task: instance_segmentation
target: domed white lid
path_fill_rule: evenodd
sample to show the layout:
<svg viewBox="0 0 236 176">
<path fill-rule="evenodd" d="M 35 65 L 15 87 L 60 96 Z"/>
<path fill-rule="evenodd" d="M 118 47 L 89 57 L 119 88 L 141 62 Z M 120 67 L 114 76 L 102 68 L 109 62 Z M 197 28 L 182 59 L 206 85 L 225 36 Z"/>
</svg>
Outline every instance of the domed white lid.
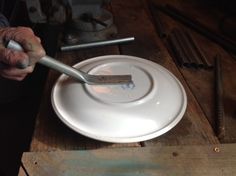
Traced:
<svg viewBox="0 0 236 176">
<path fill-rule="evenodd" d="M 121 74 L 132 74 L 133 83 L 126 85 L 90 85 L 81 83 L 74 80 L 63 74 L 58 79 L 52 91 L 52 101 L 53 107 L 59 118 L 68 126 L 75 131 L 81 134 L 91 138 L 103 141 L 120 143 L 131 142 L 137 142 L 152 139 L 165 133 L 175 126 L 181 119 L 186 109 L 187 103 L 186 93 L 182 85 L 173 74 L 163 67 L 153 62 L 137 57 L 122 55 L 110 55 L 106 56 L 102 56 L 86 60 L 75 65 L 74 67 L 90 74 L 105 74 L 110 75 Z"/>
</svg>

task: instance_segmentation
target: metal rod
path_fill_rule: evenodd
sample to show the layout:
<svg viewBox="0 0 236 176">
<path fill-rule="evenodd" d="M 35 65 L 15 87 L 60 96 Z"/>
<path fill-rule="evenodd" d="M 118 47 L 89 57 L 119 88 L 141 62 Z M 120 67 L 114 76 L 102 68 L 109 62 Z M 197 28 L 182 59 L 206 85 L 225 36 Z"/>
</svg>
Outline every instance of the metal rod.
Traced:
<svg viewBox="0 0 236 176">
<path fill-rule="evenodd" d="M 198 68 L 202 66 L 204 65 L 198 65 L 197 58 L 193 49 L 191 46 L 191 45 L 187 37 L 186 36 L 183 32 L 183 31 L 176 28 L 174 29 L 173 29 L 177 37 L 177 38 L 179 41 L 181 47 L 189 61 L 189 62 L 192 67 Z"/>
<path fill-rule="evenodd" d="M 184 30 L 184 31 L 181 32 L 181 36 L 182 35 L 185 42 L 186 42 L 187 48 L 188 48 L 191 55 L 195 64 L 197 67 L 198 68 L 204 68 L 204 67 L 208 68 L 209 65 L 207 64 L 206 66 L 204 63 L 201 58 L 202 57 L 198 54 L 199 52 L 198 50 L 197 52 L 197 47 L 195 47 L 191 39 L 193 37 L 188 32 Z"/>
<path fill-rule="evenodd" d="M 186 45 L 185 45 L 183 40 L 179 33 L 179 32 L 175 27 L 172 31 L 173 34 L 177 40 L 179 46 L 181 51 L 183 52 L 184 60 L 185 65 L 188 67 L 192 67 L 194 63 L 191 58 L 191 57 L 187 51 L 186 50 Z"/>
<path fill-rule="evenodd" d="M 191 43 L 191 44 L 195 49 L 200 58 L 203 63 L 205 68 L 212 68 L 212 66 L 209 62 L 206 56 L 202 50 L 198 45 L 194 38 L 192 37 L 190 33 L 186 31 L 186 34 L 189 39 L 189 40 Z"/>
<path fill-rule="evenodd" d="M 104 46 L 118 44 L 125 43 L 129 42 L 134 41 L 135 38 L 133 37 L 127 37 L 129 38 L 125 38 L 117 39 L 109 40 L 94 42 L 81 44 L 75 45 L 63 46 L 61 47 L 61 51 L 69 51 L 82 49 L 95 47 Z"/>
<path fill-rule="evenodd" d="M 236 46 L 235 42 L 232 41 L 212 31 L 211 31 L 200 23 L 182 14 L 180 11 L 173 7 L 169 5 L 164 6 L 166 7 L 156 5 L 160 11 L 161 11 L 175 19 L 179 21 L 185 25 L 191 28 L 205 36 L 215 42 L 220 45 L 227 50 L 231 52 L 236 53 Z"/>
<path fill-rule="evenodd" d="M 184 53 L 183 52 L 182 48 L 181 48 L 177 39 L 173 32 L 172 31 L 168 37 L 168 40 L 172 49 L 173 49 L 174 53 L 177 56 L 175 57 L 177 61 L 180 65 L 181 67 L 185 66 L 188 67 L 190 66 L 188 61 Z"/>
<path fill-rule="evenodd" d="M 160 37 L 160 38 L 164 38 L 167 37 L 167 33 L 163 26 L 163 24 L 160 17 L 158 13 L 158 10 L 153 3 L 153 2 L 149 4 L 149 7 L 154 20 L 154 23 L 156 27 L 157 32 Z"/>
<path fill-rule="evenodd" d="M 225 120 L 224 113 L 223 96 L 222 78 L 221 60 L 220 56 L 218 54 L 215 58 L 215 92 L 216 102 L 215 100 L 216 106 L 216 114 L 215 114 L 217 119 L 216 120 L 216 128 L 217 136 L 219 139 L 223 139 L 225 135 Z"/>
</svg>

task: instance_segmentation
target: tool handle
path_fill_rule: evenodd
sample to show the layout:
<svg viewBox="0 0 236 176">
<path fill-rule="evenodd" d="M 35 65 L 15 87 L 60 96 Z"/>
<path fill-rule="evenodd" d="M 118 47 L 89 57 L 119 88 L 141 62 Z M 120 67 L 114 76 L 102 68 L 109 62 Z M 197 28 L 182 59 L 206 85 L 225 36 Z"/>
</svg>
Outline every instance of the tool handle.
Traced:
<svg viewBox="0 0 236 176">
<path fill-rule="evenodd" d="M 63 73 L 76 79 L 80 79 L 78 80 L 85 82 L 85 79 L 83 75 L 84 73 L 76 69 L 61 62 L 47 55 L 43 57 L 37 62 L 43 65 L 53 69 L 61 73 Z M 23 51 L 23 49 L 20 44 L 12 40 L 10 40 L 7 45 L 7 48 L 13 49 L 19 51 Z"/>
</svg>

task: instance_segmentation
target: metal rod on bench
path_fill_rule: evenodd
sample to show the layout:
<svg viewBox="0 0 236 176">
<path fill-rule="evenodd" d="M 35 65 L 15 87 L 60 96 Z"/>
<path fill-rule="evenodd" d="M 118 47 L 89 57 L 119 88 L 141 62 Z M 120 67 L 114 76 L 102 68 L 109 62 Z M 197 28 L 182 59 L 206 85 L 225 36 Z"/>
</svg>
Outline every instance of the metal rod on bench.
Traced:
<svg viewBox="0 0 236 176">
<path fill-rule="evenodd" d="M 188 67 L 190 66 L 188 59 L 187 59 L 185 54 L 180 46 L 180 45 L 174 33 L 173 34 L 173 30 L 168 37 L 168 42 L 169 42 L 172 49 L 173 50 L 176 57 L 174 58 L 177 60 L 178 64 L 180 64 L 181 67 L 185 66 Z"/>
<path fill-rule="evenodd" d="M 203 67 L 203 64 L 199 64 L 197 60 L 198 57 L 196 56 L 195 52 L 192 47 L 191 44 L 190 44 L 188 39 L 185 35 L 183 31 L 183 30 L 176 28 L 173 29 L 177 37 L 177 38 L 179 41 L 181 47 L 189 61 L 190 65 L 195 68 L 199 68 Z"/>
<path fill-rule="evenodd" d="M 222 78 L 221 60 L 220 56 L 218 54 L 215 58 L 215 93 L 216 101 L 215 99 L 216 107 L 215 105 L 216 110 L 216 114 L 215 114 L 217 119 L 216 120 L 216 128 L 217 136 L 221 141 L 225 136 L 225 120 L 224 113 L 223 96 Z"/>
<path fill-rule="evenodd" d="M 164 27 L 163 26 L 162 20 L 161 19 L 159 15 L 158 8 L 157 9 L 153 3 L 152 1 L 149 5 L 150 10 L 154 21 L 154 23 L 156 27 L 157 32 L 160 38 L 164 38 L 167 37 L 167 33 Z"/>
<path fill-rule="evenodd" d="M 61 49 L 61 51 L 69 51 L 82 49 L 96 47 L 110 45 L 125 43 L 129 42 L 134 41 L 135 38 L 133 37 L 126 37 L 128 38 L 123 38 L 110 40 L 100 41 L 88 43 L 81 44 L 75 45 L 62 46 Z"/>
<path fill-rule="evenodd" d="M 205 68 L 212 68 L 212 66 L 209 62 L 206 56 L 202 50 L 198 45 L 194 38 L 192 37 L 190 33 L 186 31 L 186 34 L 189 39 L 189 40 L 194 48 L 195 48 L 196 51 L 202 61 Z"/>
</svg>

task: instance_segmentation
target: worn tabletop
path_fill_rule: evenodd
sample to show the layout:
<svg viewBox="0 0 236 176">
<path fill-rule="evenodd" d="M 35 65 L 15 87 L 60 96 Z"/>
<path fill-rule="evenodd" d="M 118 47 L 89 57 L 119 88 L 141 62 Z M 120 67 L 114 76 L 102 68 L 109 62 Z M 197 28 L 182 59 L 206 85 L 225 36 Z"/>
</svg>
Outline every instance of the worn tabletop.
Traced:
<svg viewBox="0 0 236 176">
<path fill-rule="evenodd" d="M 133 0 L 125 1 L 113 0 L 109 8 L 112 12 L 114 16 L 114 22 L 118 29 L 118 37 L 124 37 L 135 36 L 135 41 L 129 44 L 121 45 L 107 46 L 68 52 L 57 52 L 56 58 L 69 65 L 73 65 L 83 60 L 97 56 L 118 54 L 135 56 L 147 59 L 159 64 L 171 71 L 180 81 L 186 90 L 188 102 L 185 114 L 181 121 L 171 130 L 165 134 L 152 140 L 135 143 L 116 144 L 97 141 L 83 136 L 74 132 L 62 123 L 54 112 L 50 100 L 51 92 L 52 88 L 60 74 L 52 70 L 49 73 L 45 87 L 36 121 L 35 128 L 30 148 L 30 152 L 38 152 L 59 151 L 89 149 L 96 149 L 128 147 L 152 147 L 161 145 L 163 146 L 202 145 L 219 144 L 220 142 L 216 136 L 215 131 L 215 124 L 214 73 L 213 69 L 192 69 L 179 66 L 174 60 L 173 56 L 168 48 L 167 41 L 159 37 L 154 22 L 154 17 L 150 12 L 148 4 L 149 1 L 141 0 Z M 233 143 L 236 139 L 236 134 L 233 133 L 236 126 L 235 112 L 236 96 L 236 82 L 232 80 L 236 72 L 236 63 L 233 54 L 227 52 L 221 47 L 195 31 L 174 20 L 165 14 L 159 13 L 161 19 L 168 35 L 174 27 L 184 28 L 190 32 L 195 38 L 205 53 L 210 63 L 214 65 L 214 58 L 216 53 L 220 53 L 222 57 L 222 68 L 226 125 L 226 134 L 225 139 L 220 143 Z M 217 26 L 220 15 L 214 17 L 207 15 L 207 10 L 193 3 L 189 3 L 183 0 L 179 1 L 169 1 L 170 3 L 190 16 L 192 16 L 199 21 L 215 32 L 219 32 Z"/>
</svg>

